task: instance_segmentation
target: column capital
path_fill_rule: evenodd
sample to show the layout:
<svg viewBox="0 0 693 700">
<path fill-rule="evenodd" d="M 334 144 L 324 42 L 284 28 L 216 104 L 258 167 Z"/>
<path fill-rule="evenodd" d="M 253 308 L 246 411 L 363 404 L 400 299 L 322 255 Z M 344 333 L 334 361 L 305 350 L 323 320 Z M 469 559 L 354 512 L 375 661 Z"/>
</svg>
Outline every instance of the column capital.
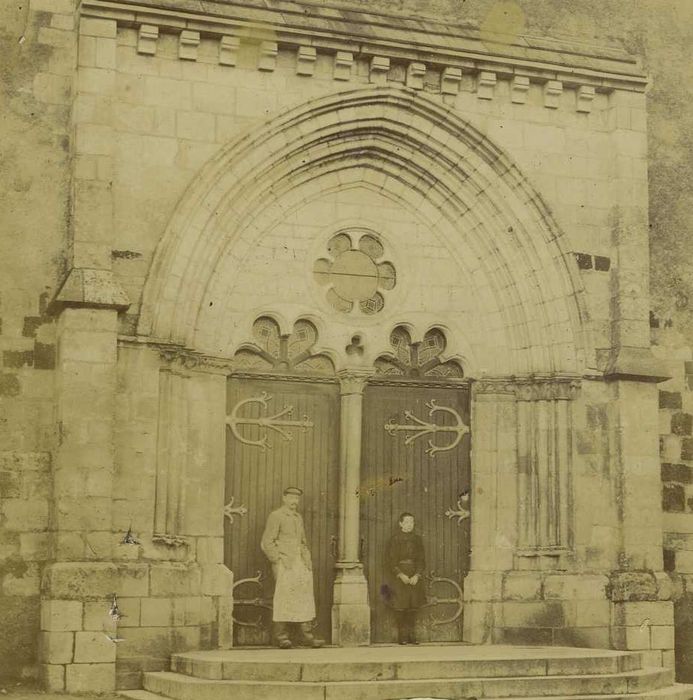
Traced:
<svg viewBox="0 0 693 700">
<path fill-rule="evenodd" d="M 561 400 L 570 400 L 575 398 L 580 385 L 580 378 L 576 375 L 558 374 L 548 375 L 534 375 L 484 378 L 474 382 L 473 386 L 474 396 L 491 395 L 512 397 L 520 401 Z"/>
<path fill-rule="evenodd" d="M 371 368 L 349 368 L 338 371 L 337 374 L 340 384 L 340 395 L 362 394 L 369 379 L 374 374 L 375 370 Z"/>
<path fill-rule="evenodd" d="M 515 391 L 518 401 L 534 401 L 571 400 L 576 398 L 580 385 L 580 380 L 577 376 L 555 375 L 554 376 L 530 377 L 515 378 Z"/>
</svg>

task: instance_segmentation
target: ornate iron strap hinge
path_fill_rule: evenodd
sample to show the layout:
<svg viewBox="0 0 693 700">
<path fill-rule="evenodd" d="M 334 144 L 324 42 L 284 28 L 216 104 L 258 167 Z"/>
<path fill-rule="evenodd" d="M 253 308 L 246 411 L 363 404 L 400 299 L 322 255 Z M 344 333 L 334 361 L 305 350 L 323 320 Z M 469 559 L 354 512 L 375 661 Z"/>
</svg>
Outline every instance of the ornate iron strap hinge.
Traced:
<svg viewBox="0 0 693 700">
<path fill-rule="evenodd" d="M 458 524 L 460 524 L 471 515 L 470 511 L 468 507 L 469 503 L 469 493 L 465 492 L 458 498 L 456 509 L 450 508 L 445 511 L 445 515 L 450 519 L 457 518 Z"/>
<path fill-rule="evenodd" d="M 262 392 L 260 396 L 250 398 L 239 401 L 227 417 L 226 422 L 235 437 L 244 444 L 259 447 L 263 451 L 269 448 L 267 431 L 271 430 L 277 432 L 286 442 L 294 438 L 288 429 L 295 428 L 301 428 L 304 432 L 311 428 L 315 425 L 304 415 L 302 420 L 290 420 L 293 410 L 293 406 L 286 406 L 274 415 L 254 418 L 239 415 L 240 408 L 253 403 L 258 404 L 266 410 L 273 397 L 266 392 Z M 243 437 L 239 431 L 240 425 L 255 425 L 266 431 L 261 438 L 254 440 Z"/>
<path fill-rule="evenodd" d="M 234 515 L 244 516 L 248 514 L 248 509 L 243 505 L 238 506 L 234 506 L 235 497 L 231 496 L 229 503 L 225 505 L 223 510 L 224 516 L 228 518 L 231 525 L 234 521 Z"/>
<path fill-rule="evenodd" d="M 236 590 L 243 585 L 252 585 L 259 586 L 262 592 L 262 585 L 263 577 L 261 572 L 257 572 L 256 577 L 250 577 L 238 580 L 234 583 L 232 588 L 233 600 L 233 610 L 237 607 L 256 607 L 271 611 L 273 608 L 272 599 L 259 597 L 251 598 L 236 598 Z M 261 612 L 256 619 L 251 621 L 243 621 L 238 619 L 232 614 L 234 624 L 244 627 L 250 627 L 258 629 L 266 629 L 262 622 L 263 617 Z"/>
<path fill-rule="evenodd" d="M 437 618 L 432 615 L 430 617 L 430 624 L 433 626 L 439 626 L 456 622 L 462 613 L 464 604 L 462 587 L 453 579 L 436 576 L 434 571 L 428 576 L 430 593 L 425 607 L 434 607 L 438 605 L 455 605 L 456 609 L 451 616 L 442 618 Z M 439 597 L 432 594 L 433 589 L 435 585 L 441 583 L 446 584 L 453 587 L 457 597 Z"/>
<path fill-rule="evenodd" d="M 469 433 L 469 429 L 458 412 L 453 407 L 439 406 L 434 399 L 432 399 L 424 405 L 429 409 L 429 415 L 431 419 L 438 413 L 444 412 L 452 416 L 455 420 L 455 425 L 442 425 L 417 418 L 410 409 L 404 411 L 405 418 L 414 422 L 410 423 L 399 424 L 392 419 L 384 425 L 385 430 L 393 437 L 398 431 L 408 433 L 404 441 L 404 445 L 410 445 L 419 438 L 425 435 L 434 435 L 438 433 L 449 433 L 454 436 L 453 441 L 447 445 L 439 445 L 434 443 L 433 439 L 429 437 L 426 453 L 433 457 L 436 453 L 454 449 L 461 441 L 465 434 Z"/>
</svg>

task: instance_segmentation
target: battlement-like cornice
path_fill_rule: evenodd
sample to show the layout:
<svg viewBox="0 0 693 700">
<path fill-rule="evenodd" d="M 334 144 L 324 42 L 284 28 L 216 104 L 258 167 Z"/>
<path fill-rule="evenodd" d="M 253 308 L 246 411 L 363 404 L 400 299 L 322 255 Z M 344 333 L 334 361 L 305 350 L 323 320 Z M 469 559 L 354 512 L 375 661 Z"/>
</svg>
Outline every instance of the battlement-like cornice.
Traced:
<svg viewBox="0 0 693 700">
<path fill-rule="evenodd" d="M 163 31 L 192 31 L 208 37 L 232 36 L 245 41 L 275 41 L 281 49 L 308 46 L 317 51 L 328 52 L 346 51 L 357 57 L 385 56 L 395 60 L 455 68 L 467 73 L 490 71 L 501 77 L 525 76 L 535 81 L 560 81 L 567 86 L 590 86 L 599 91 L 618 89 L 644 91 L 647 81 L 638 60 L 619 47 L 527 36 L 510 37 L 486 36 L 474 22 L 443 22 L 432 19 L 363 11 L 328 5 L 318 5 L 276 0 L 82 0 L 81 13 L 85 16 L 111 18 L 126 26 L 155 25 Z"/>
</svg>

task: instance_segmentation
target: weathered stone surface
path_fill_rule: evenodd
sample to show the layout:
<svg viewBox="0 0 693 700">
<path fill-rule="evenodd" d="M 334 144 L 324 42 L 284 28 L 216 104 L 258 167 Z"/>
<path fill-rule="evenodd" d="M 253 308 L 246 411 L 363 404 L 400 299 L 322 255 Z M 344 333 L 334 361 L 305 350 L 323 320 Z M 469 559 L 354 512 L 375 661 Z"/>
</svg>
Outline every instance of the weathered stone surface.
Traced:
<svg viewBox="0 0 693 700">
<path fill-rule="evenodd" d="M 690 436 L 693 430 L 693 416 L 689 413 L 675 413 L 672 417 L 672 421 L 671 425 L 672 433 L 683 436 Z"/>
<path fill-rule="evenodd" d="M 662 481 L 667 482 L 672 481 L 686 484 L 693 483 L 693 468 L 683 464 L 662 463 L 661 468 Z"/>
<path fill-rule="evenodd" d="M 186 547 L 145 544 L 122 550 L 115 535 L 135 517 L 140 538 L 148 537 L 155 491 L 159 363 L 138 374 L 123 362 L 124 344 L 163 328 L 163 339 L 215 354 L 233 353 L 250 308 L 274 310 L 290 325 L 299 307 L 324 318 L 321 340 L 337 357 L 348 342 L 333 311 L 311 292 L 310 257 L 336 222 L 380 227 L 403 274 L 385 301 L 384 314 L 362 331 L 367 354 L 386 348 L 393 320 L 413 303 L 421 330 L 451 320 L 448 352 L 466 357 L 470 377 L 556 370 L 582 375 L 598 365 L 626 384 L 663 376 L 649 360 L 649 310 L 656 307 L 655 339 L 665 348 L 669 309 L 687 330 L 686 231 L 693 229 L 685 189 L 692 163 L 686 145 L 689 74 L 685 52 L 691 24 L 664 6 L 656 23 L 637 5 L 624 13 L 604 2 L 591 13 L 571 2 L 517 0 L 513 28 L 573 34 L 581 50 L 512 37 L 503 44 L 503 69 L 450 60 L 454 46 L 496 52 L 492 2 L 480 0 L 463 12 L 450 0 L 430 0 L 427 21 L 400 26 L 422 3 L 376 0 L 372 9 L 402 45 L 391 53 L 376 34 L 369 55 L 359 55 L 350 43 L 360 14 L 308 12 L 300 24 L 347 32 L 326 52 L 309 40 L 298 47 L 265 35 L 251 53 L 244 37 L 186 27 L 180 37 L 158 27 L 153 13 L 134 28 L 110 18 L 78 17 L 71 0 L 34 0 L 21 14 L 14 5 L 0 11 L 0 24 L 12 38 L 3 88 L 10 97 L 1 119 L 11 144 L 0 173 L 0 190 L 8 203 L 3 229 L 9 233 L 0 258 L 1 334 L 0 439 L 7 450 L 45 454 L 57 444 L 54 479 L 26 479 L 27 460 L 4 470 L 0 528 L 13 535 L 0 543 L 2 567 L 26 566 L 26 577 L 4 569 L 0 606 L 21 594 L 35 599 L 35 573 L 48 557 L 96 564 L 46 572 L 44 594 L 84 605 L 81 632 L 94 631 L 113 591 L 132 612 L 122 624 L 153 624 L 162 618 L 144 600 L 171 600 L 171 624 L 188 629 L 210 620 L 209 597 L 224 598 L 222 643 L 230 644 L 229 577 L 216 567 L 222 557 L 223 430 L 200 433 L 217 415 L 194 406 L 198 420 L 181 439 L 193 446 L 186 476 L 189 497 L 171 536 L 189 535 Z M 652 410 L 659 398 L 614 399 L 621 388 L 590 380 L 591 404 L 571 404 L 576 535 L 570 568 L 606 573 L 621 553 L 623 566 L 651 568 L 656 583 L 622 581 L 612 586 L 623 599 L 663 597 L 658 485 L 633 473 L 658 470 Z M 533 559 L 516 560 L 516 418 L 502 429 L 492 424 L 494 407 L 474 432 L 475 524 L 473 566 L 467 593 L 478 642 L 488 630 L 485 601 L 578 601 L 562 610 L 563 622 L 593 623 L 602 607 L 603 584 L 584 574 L 571 584 L 547 572 L 503 579 L 502 573 Z M 684 350 L 672 348 L 666 369 L 673 378 L 658 394 L 671 429 L 662 432 L 663 456 L 669 465 L 693 459 Z M 600 35 L 617 23 L 636 42 L 658 87 L 645 101 L 639 69 L 620 48 L 592 49 L 579 35 Z M 367 88 L 370 79 L 389 97 L 369 111 L 336 106 L 337 120 L 319 102 L 339 90 Z M 254 144 L 233 168 L 221 163 L 232 139 L 271 122 L 272 139 L 263 142 L 257 130 L 245 143 Z M 183 192 L 214 180 L 213 163 L 232 176 L 217 183 L 220 199 L 199 195 L 201 218 L 187 207 Z M 683 518 L 692 496 L 678 477 L 665 492 L 666 506 Z M 188 233 L 155 262 L 152 257 L 176 208 L 185 215 L 168 230 Z M 411 47 L 436 21 L 444 16 L 447 30 L 430 44 L 434 63 Z M 133 562 L 150 558 L 199 562 L 201 573 L 153 566 Z M 617 65 L 638 87 L 597 80 L 581 80 Z M 329 130 L 353 137 L 379 123 L 348 155 Z M 300 103 L 306 117 L 292 133 L 276 127 Z M 691 554 L 681 547 L 668 563 L 693 572 Z M 306 140 L 319 132 L 327 148 L 313 160 Z M 47 324 L 45 300 L 57 296 L 58 325 Z M 530 78 L 515 69 L 541 57 L 542 69 Z M 97 568 L 120 557 L 133 559 L 132 569 Z M 223 253 L 205 245 L 222 240 L 241 244 Z M 649 140 L 652 217 L 646 210 Z M 455 28 L 461 19 L 479 20 L 482 29 Z M 647 280 L 648 222 L 654 277 Z M 45 666 L 60 687 L 62 665 Z M 223 424 L 224 388 L 215 399 Z M 116 350 L 116 324 L 128 339 Z M 465 182 L 450 177 L 468 163 Z M 49 504 L 54 547 L 48 549 Z M 323 168 L 327 153 L 340 170 Z M 498 483 L 507 486 L 490 508 Z M 519 626 L 506 634 L 524 642 Z M 131 302 L 129 318 L 115 316 Z M 537 557 L 538 568 L 556 560 Z"/>
<path fill-rule="evenodd" d="M 94 562 L 90 563 L 77 562 L 54 563 L 45 569 L 41 588 L 46 593 L 65 600 L 86 601 L 108 600 L 112 593 L 131 597 L 146 596 L 149 592 L 148 565 L 139 563 L 119 564 Z"/>
<path fill-rule="evenodd" d="M 114 663 L 116 658 L 116 643 L 111 640 L 103 630 L 99 631 L 79 631 L 75 633 L 74 661 L 76 664 L 91 663 L 103 663 L 107 664 Z"/>
<path fill-rule="evenodd" d="M 648 572 L 626 571 L 613 572 L 610 577 L 608 587 L 609 598 L 614 602 L 639 601 L 648 601 L 657 599 L 657 583 L 654 575 Z"/>
<path fill-rule="evenodd" d="M 82 625 L 83 603 L 77 600 L 43 600 L 41 603 L 41 629 L 45 631 L 54 632 L 74 631 L 82 629 Z"/>
<path fill-rule="evenodd" d="M 74 646 L 74 632 L 41 632 L 39 640 L 39 657 L 43 663 L 52 665 L 59 664 L 65 664 L 73 662 Z"/>
<path fill-rule="evenodd" d="M 190 565 L 174 563 L 157 563 L 150 566 L 151 596 L 184 596 L 200 593 L 202 576 L 200 567 L 196 565 Z"/>
<path fill-rule="evenodd" d="M 115 690 L 115 663 L 81 663 L 67 665 L 65 672 L 65 691 L 72 693 L 80 693 L 87 692 L 106 693 Z"/>
</svg>

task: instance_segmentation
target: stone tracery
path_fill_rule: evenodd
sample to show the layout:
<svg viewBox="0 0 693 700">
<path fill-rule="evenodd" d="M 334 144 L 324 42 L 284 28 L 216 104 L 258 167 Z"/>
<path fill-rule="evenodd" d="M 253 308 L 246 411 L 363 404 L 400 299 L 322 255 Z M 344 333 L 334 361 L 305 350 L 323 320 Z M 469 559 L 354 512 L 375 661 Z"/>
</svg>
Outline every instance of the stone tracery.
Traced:
<svg viewBox="0 0 693 700">
<path fill-rule="evenodd" d="M 463 370 L 459 363 L 453 360 L 443 360 L 442 355 L 446 348 L 447 342 L 444 334 L 440 329 L 434 328 L 428 331 L 420 342 L 413 341 L 409 332 L 402 326 L 397 326 L 390 335 L 391 352 L 383 354 L 376 359 L 375 364 L 377 374 L 413 378 L 463 378 L 464 374 Z"/>
<path fill-rule="evenodd" d="M 322 286 L 327 287 L 326 298 L 335 309 L 348 314 L 357 308 L 364 314 L 371 315 L 382 310 L 385 300 L 381 290 L 392 290 L 396 284 L 396 274 L 394 266 L 391 262 L 382 260 L 385 250 L 380 240 L 374 234 L 352 231 L 336 233 L 329 241 L 327 249 L 331 259 L 321 258 L 315 261 L 313 272 L 316 282 Z"/>
<path fill-rule="evenodd" d="M 280 371 L 290 371 L 326 375 L 334 375 L 334 365 L 327 356 L 311 352 L 318 336 L 315 326 L 307 320 L 301 319 L 294 322 L 292 334 L 283 335 L 277 322 L 269 316 L 261 316 L 254 322 L 252 329 L 253 341 L 243 344 L 234 355 L 234 367 L 239 370 L 267 372 Z"/>
</svg>

